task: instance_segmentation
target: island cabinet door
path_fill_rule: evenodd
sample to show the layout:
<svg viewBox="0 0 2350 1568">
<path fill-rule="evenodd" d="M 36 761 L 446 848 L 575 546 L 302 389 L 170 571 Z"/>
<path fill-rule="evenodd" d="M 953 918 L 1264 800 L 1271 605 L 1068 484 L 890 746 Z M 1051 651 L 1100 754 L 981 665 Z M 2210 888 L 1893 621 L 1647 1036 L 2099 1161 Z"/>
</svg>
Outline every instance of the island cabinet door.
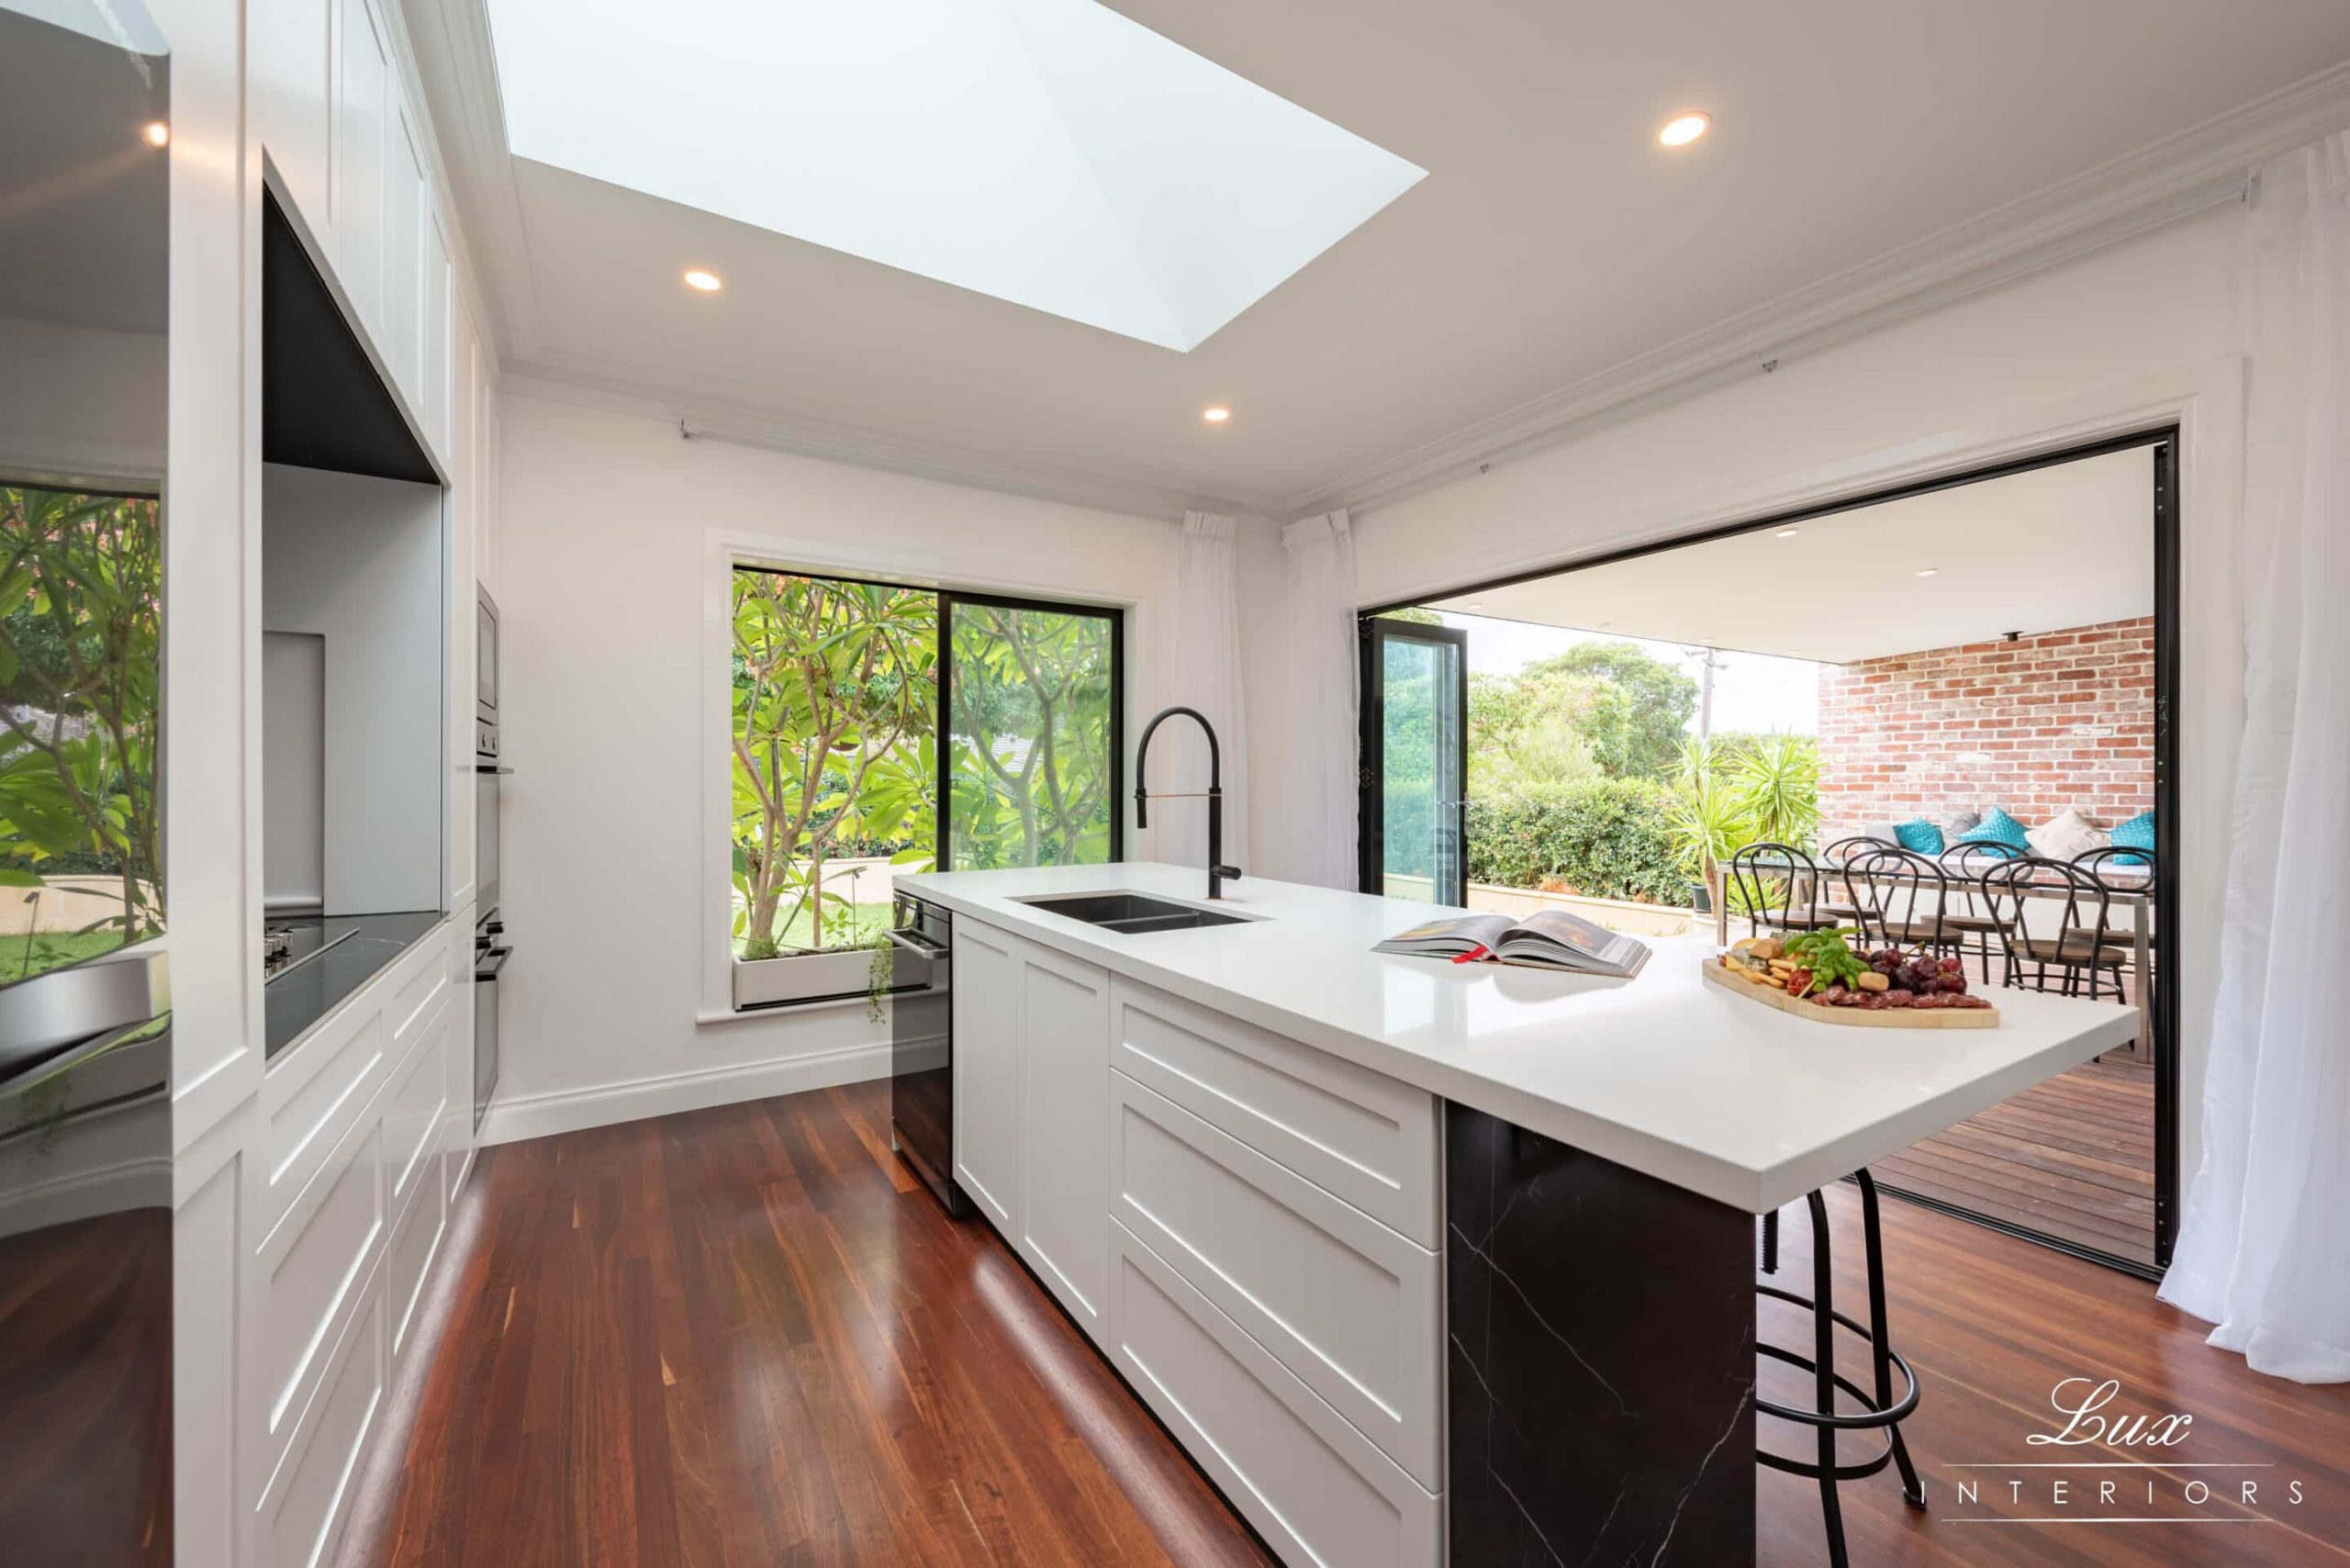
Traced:
<svg viewBox="0 0 2350 1568">
<path fill-rule="evenodd" d="M 953 997 L 953 1158 L 957 1182 L 1007 1238 L 1016 1237 L 1020 1204 L 1017 1161 L 1020 1137 L 1021 962 L 1017 937 L 967 918 L 957 923 Z"/>
<path fill-rule="evenodd" d="M 1104 1342 L 1108 1267 L 1108 1083 L 1109 980 L 1106 971 L 1024 942 L 1021 946 L 1021 1192 L 1017 1248 L 1072 1316 L 1097 1342 Z"/>
</svg>

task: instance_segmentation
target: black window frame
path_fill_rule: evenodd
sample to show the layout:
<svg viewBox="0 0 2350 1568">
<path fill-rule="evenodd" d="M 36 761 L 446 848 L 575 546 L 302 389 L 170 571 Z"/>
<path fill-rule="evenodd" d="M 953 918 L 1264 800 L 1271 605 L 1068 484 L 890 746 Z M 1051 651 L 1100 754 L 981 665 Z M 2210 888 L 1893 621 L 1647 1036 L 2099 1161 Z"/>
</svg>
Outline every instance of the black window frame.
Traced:
<svg viewBox="0 0 2350 1568">
<path fill-rule="evenodd" d="M 1108 621 L 1112 638 L 1110 741 L 1111 749 L 1109 864 L 1125 858 L 1125 619 L 1123 608 L 946 588 L 936 589 L 939 603 L 938 744 L 936 748 L 937 836 L 933 868 L 942 872 L 951 870 L 952 681 L 952 614 L 957 605 L 1100 618 Z"/>
<path fill-rule="evenodd" d="M 957 605 L 1084 616 L 1108 621 L 1111 637 L 1110 805 L 1109 863 L 1124 859 L 1125 847 L 1126 669 L 1126 618 L 1124 607 L 961 589 L 886 576 L 809 569 L 739 555 L 729 559 L 729 584 L 733 573 L 746 571 L 818 581 L 875 587 L 931 595 L 937 605 L 937 700 L 934 735 L 936 806 L 932 870 L 947 871 L 951 840 L 952 778 L 952 610 Z M 758 1004 L 758 1008 L 837 999 L 830 992 L 781 1002 Z M 826 957 L 822 953 L 780 955 L 782 958 Z M 729 955 L 731 963 L 744 962 L 738 956 Z"/>
<path fill-rule="evenodd" d="M 2184 1039 L 2176 959 L 2181 925 L 2181 842 L 2188 830 L 2180 808 L 2178 743 L 2182 688 L 2181 481 L 2182 423 L 2174 420 L 2046 451 L 1684 532 L 1359 610 L 1360 622 L 1446 599 L 1813 520 L 2112 454 L 2145 449 L 2154 465 L 2154 806 L 2158 833 L 2154 876 L 2154 917 L 2172 955 L 2169 981 L 2154 986 L 2152 1030 L 2155 1087 L 2154 1262 L 2150 1265 L 1883 1182 L 1881 1190 L 1978 1225 L 2141 1278 L 2159 1281 L 2170 1265 L 2181 1218 L 2179 1058 Z M 1367 815 L 1359 822 L 1359 840 L 1371 834 Z"/>
</svg>

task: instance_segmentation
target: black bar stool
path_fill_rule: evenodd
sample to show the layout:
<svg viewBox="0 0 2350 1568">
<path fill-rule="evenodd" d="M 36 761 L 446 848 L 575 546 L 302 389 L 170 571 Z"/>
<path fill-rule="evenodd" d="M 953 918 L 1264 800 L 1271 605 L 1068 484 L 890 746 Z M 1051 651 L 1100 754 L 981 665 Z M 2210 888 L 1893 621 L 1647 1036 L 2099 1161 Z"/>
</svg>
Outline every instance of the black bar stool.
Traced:
<svg viewBox="0 0 2350 1568">
<path fill-rule="evenodd" d="M 1815 1403 L 1801 1408 L 1756 1398 L 1757 1415 L 1811 1428 L 1817 1432 L 1817 1459 L 1809 1462 L 1785 1458 L 1758 1444 L 1757 1462 L 1783 1473 L 1816 1479 L 1819 1486 L 1831 1568 L 1849 1568 L 1838 1489 L 1840 1483 L 1873 1476 L 1891 1464 L 1899 1467 L 1905 1502 L 1921 1511 L 1928 1506 L 1898 1424 L 1915 1410 L 1920 1395 L 1916 1373 L 1888 1342 L 1877 1189 L 1864 1168 L 1853 1175 L 1862 1195 L 1870 1322 L 1864 1325 L 1833 1307 L 1831 1251 L 1825 1198 L 1817 1189 L 1807 1195 L 1813 1237 L 1813 1295 L 1807 1297 L 1773 1284 L 1757 1284 L 1759 1294 L 1810 1311 L 1814 1323 L 1814 1344 L 1809 1356 L 1757 1338 L 1757 1353 L 1816 1374 Z M 1874 1394 L 1835 1371 L 1835 1338 L 1840 1326 L 1867 1340 L 1873 1360 Z M 1840 1463 L 1836 1439 L 1841 1430 L 1885 1430 L 1886 1446 L 1866 1460 Z M 1777 1269 L 1778 1214 L 1762 1215 L 1762 1271 L 1774 1274 Z M 1839 1413 L 1836 1401 L 1840 1389 L 1861 1407 L 1852 1414 Z M 1904 1386 L 1897 1401 L 1893 1395 L 1893 1373 L 1897 1368 Z"/>
</svg>

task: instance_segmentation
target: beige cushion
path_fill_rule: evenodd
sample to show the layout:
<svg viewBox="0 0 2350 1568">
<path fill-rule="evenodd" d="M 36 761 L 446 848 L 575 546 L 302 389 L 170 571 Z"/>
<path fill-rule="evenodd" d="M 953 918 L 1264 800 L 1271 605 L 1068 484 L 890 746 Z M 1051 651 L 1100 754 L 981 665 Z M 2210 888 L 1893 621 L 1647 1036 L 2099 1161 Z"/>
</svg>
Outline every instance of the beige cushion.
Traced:
<svg viewBox="0 0 2350 1568">
<path fill-rule="evenodd" d="M 2105 832 L 2093 826 L 2084 819 L 2076 807 L 2068 808 L 2040 827 L 2029 829 L 2026 836 L 2034 853 L 2051 859 L 2067 861 L 2106 844 L 2108 836 Z"/>
</svg>

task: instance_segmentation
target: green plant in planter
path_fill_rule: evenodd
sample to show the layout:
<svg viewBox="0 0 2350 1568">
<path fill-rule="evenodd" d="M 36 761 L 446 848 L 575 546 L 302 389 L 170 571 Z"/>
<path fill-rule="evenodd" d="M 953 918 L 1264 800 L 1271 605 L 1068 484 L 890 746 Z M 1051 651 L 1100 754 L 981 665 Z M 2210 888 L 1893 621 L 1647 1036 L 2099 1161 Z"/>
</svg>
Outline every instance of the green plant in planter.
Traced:
<svg viewBox="0 0 2350 1568">
<path fill-rule="evenodd" d="M 868 1021 L 880 1023 L 885 1017 L 884 1007 L 893 990 L 895 948 L 886 930 L 871 939 L 867 978 Z"/>
</svg>

